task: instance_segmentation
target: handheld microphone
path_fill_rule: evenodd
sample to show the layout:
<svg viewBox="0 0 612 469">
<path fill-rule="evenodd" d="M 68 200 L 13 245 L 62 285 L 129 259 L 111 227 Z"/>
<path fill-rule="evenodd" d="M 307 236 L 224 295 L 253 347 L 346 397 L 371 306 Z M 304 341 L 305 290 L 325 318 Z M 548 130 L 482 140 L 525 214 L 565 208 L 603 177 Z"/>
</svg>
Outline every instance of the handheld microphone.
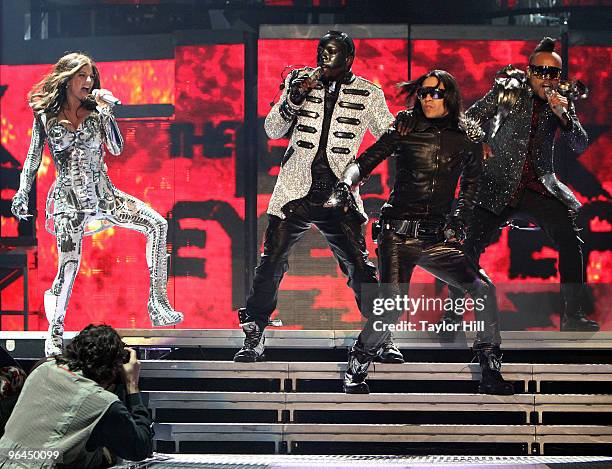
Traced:
<svg viewBox="0 0 612 469">
<path fill-rule="evenodd" d="M 314 81 L 318 81 L 321 77 L 323 75 L 324 71 L 323 67 L 318 66 L 320 67 L 317 67 L 308 74 L 309 79 Z"/>
<path fill-rule="evenodd" d="M 309 80 L 314 81 L 318 81 L 322 76 L 324 72 L 324 71 L 323 67 L 317 67 L 315 68 L 305 75 Z M 278 96 L 279 92 L 277 92 L 274 98 L 270 103 L 270 107 L 274 106 L 275 101 L 277 96 Z M 280 86 L 280 90 L 284 90 L 285 86 L 283 82 Z M 284 68 L 286 69 L 293 66 L 288 66 Z"/>
<path fill-rule="evenodd" d="M 567 113 L 567 109 L 563 106 L 559 104 L 553 106 L 554 110 L 557 114 L 562 116 L 564 118 L 569 121 L 569 117 Z M 544 93 L 548 101 L 551 97 L 553 93 L 553 91 L 552 87 L 548 86 L 544 86 L 543 89 L 544 89 Z"/>
<path fill-rule="evenodd" d="M 107 93 L 101 94 L 101 90 L 97 89 L 96 89 L 92 91 L 92 95 L 97 98 L 101 99 L 104 102 L 112 106 L 118 105 L 122 104 L 120 100 L 112 95 L 111 93 Z"/>
</svg>

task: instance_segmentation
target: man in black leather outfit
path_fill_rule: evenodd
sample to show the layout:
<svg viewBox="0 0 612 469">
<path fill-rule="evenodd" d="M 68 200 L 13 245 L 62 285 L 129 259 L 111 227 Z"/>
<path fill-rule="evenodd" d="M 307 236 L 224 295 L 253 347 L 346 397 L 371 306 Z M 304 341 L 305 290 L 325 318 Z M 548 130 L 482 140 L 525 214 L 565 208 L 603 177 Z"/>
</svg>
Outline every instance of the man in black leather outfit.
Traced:
<svg viewBox="0 0 612 469">
<path fill-rule="evenodd" d="M 480 190 L 476 200 L 473 223 L 469 228 L 464 246 L 465 251 L 478 263 L 480 256 L 497 230 L 517 213 L 537 223 L 558 248 L 562 304 L 560 331 L 599 331 L 597 322 L 587 319 L 583 311 L 584 273 L 581 244 L 574 218 L 581 205 L 569 188 L 559 181 L 554 173 L 553 162 L 554 138 L 558 128 L 572 150 L 581 154 L 588 146 L 588 138 L 576 115 L 573 104 L 557 92 L 562 66 L 561 56 L 554 52 L 555 40 L 545 37 L 530 56 L 527 74 L 510 66 L 501 71 L 492 90 L 467 110 L 466 115 L 482 125 L 491 120 L 492 124 L 487 140 L 494 155 L 485 161 Z M 448 310 L 443 319 L 445 323 L 461 321 L 461 317 Z M 451 287 L 451 297 L 455 298 L 463 294 Z"/>
<path fill-rule="evenodd" d="M 479 392 L 493 394 L 513 394 L 513 387 L 501 377 L 499 317 L 494 286 L 483 271 L 464 254 L 460 245 L 473 208 L 482 166 L 483 149 L 480 141 L 484 135 L 479 126 L 463 117 L 461 97 L 456 81 L 447 71 L 434 70 L 402 86 L 411 102 L 415 93 L 417 98 L 412 109 L 399 113 L 396 124 L 402 131 L 391 129 L 353 163 L 347 167 L 328 204 L 342 207 L 350 197 L 350 187 L 361 181 L 385 158 L 395 154 L 396 177 L 392 193 L 382 209 L 378 247 L 380 281 L 383 300 L 400 296 L 401 285 L 408 286 L 414 267 L 419 266 L 444 281 L 468 293 L 484 307 L 475 309 L 477 321 L 484 321 L 484 329 L 478 332 L 474 348 L 480 360 L 482 375 Z M 349 354 L 348 366 L 344 380 L 345 393 L 368 393 L 367 370 L 379 347 L 390 333 L 388 326 L 396 323 L 403 312 L 399 307 L 370 317 Z M 459 200 L 455 210 L 450 213 L 455 191 L 460 175 L 461 181 Z"/>
<path fill-rule="evenodd" d="M 234 360 L 240 362 L 253 362 L 263 359 L 264 343 L 264 330 L 277 304 L 278 289 L 284 274 L 287 270 L 289 253 L 313 223 L 325 237 L 352 289 L 361 312 L 367 317 L 373 300 L 364 298 L 365 293 L 375 291 L 377 283 L 376 268 L 368 259 L 362 225 L 367 219 L 357 190 L 353 199 L 355 203 L 348 216 L 339 219 L 334 211 L 323 207 L 346 165 L 355 157 L 366 130 L 378 137 L 393 124 L 393 115 L 389 112 L 382 89 L 375 84 L 353 74 L 351 68 L 355 53 L 354 43 L 346 33 L 331 31 L 320 39 L 317 51 L 317 69 L 307 68 L 293 71 L 285 81 L 281 98 L 270 111 L 265 122 L 265 130 L 270 138 L 280 138 L 289 135 L 290 140 L 268 208 L 269 223 L 265 233 L 264 248 L 245 307 L 239 310 L 239 320 L 245 334 L 244 346 L 235 354 Z M 380 360 L 397 364 L 404 361 L 401 353 L 390 340 L 380 347 Z"/>
</svg>

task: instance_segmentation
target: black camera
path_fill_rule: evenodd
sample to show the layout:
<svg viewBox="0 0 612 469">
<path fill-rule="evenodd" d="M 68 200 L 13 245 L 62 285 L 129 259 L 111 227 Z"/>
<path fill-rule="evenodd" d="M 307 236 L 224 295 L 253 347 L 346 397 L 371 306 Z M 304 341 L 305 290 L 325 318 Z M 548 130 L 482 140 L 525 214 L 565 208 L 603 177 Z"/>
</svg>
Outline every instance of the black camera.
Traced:
<svg viewBox="0 0 612 469">
<path fill-rule="evenodd" d="M 122 363 L 125 364 L 127 364 L 130 360 L 130 354 L 129 350 L 125 349 L 121 352 Z"/>
</svg>

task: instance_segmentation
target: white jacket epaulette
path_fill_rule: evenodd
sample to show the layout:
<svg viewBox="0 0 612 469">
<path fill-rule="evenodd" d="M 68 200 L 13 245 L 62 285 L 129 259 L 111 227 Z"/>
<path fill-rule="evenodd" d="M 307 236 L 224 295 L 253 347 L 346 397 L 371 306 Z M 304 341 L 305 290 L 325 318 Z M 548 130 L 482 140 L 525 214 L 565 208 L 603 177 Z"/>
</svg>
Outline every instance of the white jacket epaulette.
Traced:
<svg viewBox="0 0 612 469">
<path fill-rule="evenodd" d="M 382 87 L 376 83 L 366 79 L 362 77 L 357 77 L 359 78 L 364 82 L 374 87 L 382 90 Z"/>
<path fill-rule="evenodd" d="M 284 156 L 280 163 L 281 167 L 268 208 L 267 213 L 285 219 L 282 209 L 288 202 L 307 196 L 312 183 L 311 165 L 318 150 L 323 123 L 325 91 L 321 83 L 313 89 L 302 104 L 296 105 L 290 102 L 288 95 L 289 83 L 292 77 L 291 72 L 285 80 L 282 95 L 267 115 L 264 126 L 268 136 L 273 139 L 283 138 L 291 129 L 290 141 Z M 326 154 L 331 169 L 339 179 L 347 165 L 355 159 L 367 129 L 378 139 L 394 122 L 394 118 L 388 109 L 383 91 L 379 86 L 354 74 L 350 79 L 340 84 L 338 99 L 333 111 L 326 146 Z M 357 188 L 354 193 L 360 212 L 366 217 Z"/>
</svg>

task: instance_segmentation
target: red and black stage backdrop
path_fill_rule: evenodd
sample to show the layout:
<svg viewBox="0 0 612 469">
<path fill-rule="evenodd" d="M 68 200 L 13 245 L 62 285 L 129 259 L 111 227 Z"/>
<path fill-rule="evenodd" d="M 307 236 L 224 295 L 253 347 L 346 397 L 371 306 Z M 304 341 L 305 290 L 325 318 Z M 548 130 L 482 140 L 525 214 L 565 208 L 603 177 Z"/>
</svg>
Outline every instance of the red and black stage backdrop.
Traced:
<svg viewBox="0 0 612 469">
<path fill-rule="evenodd" d="M 186 316 L 182 328 L 237 328 L 236 307 L 244 303 L 245 234 L 244 161 L 245 142 L 243 136 L 245 85 L 253 81 L 245 74 L 245 46 L 241 44 L 195 45 L 176 46 L 173 59 L 98 61 L 103 85 L 121 98 L 127 110 L 119 122 L 127 144 L 122 156 L 107 155 L 110 176 L 117 187 L 145 201 L 168 219 L 171 260 L 170 299 Z M 585 205 L 579 217 L 594 316 L 612 330 L 609 287 L 612 280 L 610 241 L 612 175 L 607 156 L 612 144 L 608 121 L 608 65 L 612 60 L 612 48 L 603 46 L 571 46 L 569 72 L 589 85 L 592 97 L 577 104 L 578 113 L 590 136 L 590 146 L 582 156 L 571 153 L 560 141 L 555 155 L 559 177 L 571 186 Z M 382 86 L 393 114 L 403 107 L 394 84 L 436 68 L 447 69 L 459 80 L 467 106 L 489 90 L 495 72 L 509 62 L 523 68 L 536 40 L 494 40 L 408 39 L 396 36 L 359 38 L 357 34 L 354 72 Z M 124 229 L 109 229 L 86 239 L 80 273 L 76 281 L 66 321 L 67 329 L 78 330 L 91 321 L 127 328 L 149 327 L 146 308 L 148 273 L 144 256 L 145 242 L 141 235 Z M 539 231 L 503 230 L 480 262 L 497 285 L 505 329 L 558 330 L 558 259 L 554 247 Z M 277 314 L 289 328 L 304 329 L 356 328 L 361 319 L 350 290 L 323 237 L 313 228 L 290 256 L 290 269 L 282 284 Z M 267 140 L 262 122 L 277 94 L 286 65 L 302 66 L 314 64 L 317 40 L 267 36 L 258 41 L 257 206 L 259 248 L 267 219 L 265 213 L 287 140 Z M 37 65 L 0 65 L 0 85 L 7 86 L 1 101 L 2 178 L 1 236 L 17 236 L 19 226 L 7 211 L 29 143 L 32 119 L 26 100 L 27 91 L 51 67 L 48 63 Z M 46 329 L 41 296 L 54 279 L 57 255 L 53 236 L 44 230 L 44 201 L 55 172 L 47 149 L 38 175 L 36 203 L 38 214 L 36 223 L 37 247 L 30 255 L 30 329 Z M 393 183 L 393 166 L 385 161 L 362 188 L 366 210 L 375 218 Z M 413 295 L 445 295 L 444 290 L 427 272 L 415 271 Z M 3 290 L 1 309 L 20 309 L 23 293 L 20 281 Z M 17 316 L 2 318 L 3 329 L 22 329 L 22 319 Z M 371 223 L 367 228 L 368 248 L 375 263 L 375 246 L 370 239 Z M 418 319 L 436 320 L 436 312 L 427 312 Z M 375 141 L 368 133 L 362 145 L 362 150 Z M 140 116 L 137 109 L 149 110 Z"/>
<path fill-rule="evenodd" d="M 176 47 L 174 60 L 98 62 L 103 85 L 120 97 L 124 105 L 173 105 L 174 113 L 169 117 L 120 119 L 120 127 L 125 139 L 125 149 L 120 156 L 107 155 L 106 159 L 111 179 L 117 187 L 143 200 L 168 219 L 172 272 L 169 284 L 169 295 L 177 310 L 185 312 L 184 328 L 233 327 L 236 323 L 232 310 L 232 285 L 242 281 L 244 198 L 236 196 L 236 175 L 237 141 L 244 117 L 244 46 L 240 44 Z M 134 328 L 149 327 L 146 305 L 149 285 L 144 236 L 124 229 L 111 228 L 87 238 L 83 247 L 83 260 L 73 291 L 66 320 L 67 330 L 78 330 L 90 322 L 106 322 L 116 327 Z M 32 118 L 26 99 L 28 89 L 50 69 L 45 65 L 1 66 L 2 85 L 9 85 L 2 100 L 2 146 L 21 165 L 28 149 Z M 40 313 L 30 318 L 31 329 L 46 329 L 41 297 L 55 276 L 57 255 L 53 236 L 44 230 L 44 211 L 46 194 L 54 178 L 53 163 L 46 148 L 38 174 L 37 189 L 37 227 L 38 247 L 30 283 L 30 299 L 33 309 Z M 2 308 L 20 309 L 22 293 L 21 282 L 15 282 L 3 292 Z M 18 232 L 15 219 L 2 214 L 2 236 L 14 236 Z M 3 327 L 21 328 L 20 317 L 4 318 Z M 6 188 L 2 199 L 9 199 L 13 192 Z"/>
</svg>

